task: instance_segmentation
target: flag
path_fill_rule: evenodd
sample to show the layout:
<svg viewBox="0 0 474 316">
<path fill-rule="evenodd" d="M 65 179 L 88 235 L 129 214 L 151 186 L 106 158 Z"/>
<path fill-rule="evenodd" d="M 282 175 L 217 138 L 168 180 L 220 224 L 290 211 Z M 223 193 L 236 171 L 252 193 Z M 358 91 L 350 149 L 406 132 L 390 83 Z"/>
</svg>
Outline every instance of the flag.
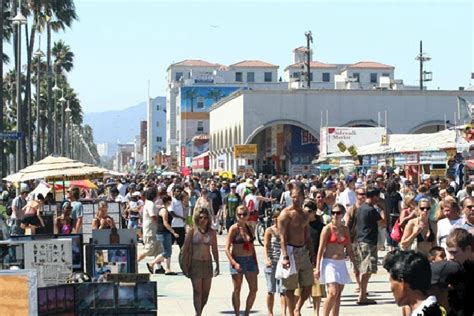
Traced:
<svg viewBox="0 0 474 316">
<path fill-rule="evenodd" d="M 472 104 L 463 98 L 461 97 L 457 97 L 458 103 L 458 118 L 461 125 L 463 125 L 467 123 L 471 123 L 472 117 Z"/>
</svg>

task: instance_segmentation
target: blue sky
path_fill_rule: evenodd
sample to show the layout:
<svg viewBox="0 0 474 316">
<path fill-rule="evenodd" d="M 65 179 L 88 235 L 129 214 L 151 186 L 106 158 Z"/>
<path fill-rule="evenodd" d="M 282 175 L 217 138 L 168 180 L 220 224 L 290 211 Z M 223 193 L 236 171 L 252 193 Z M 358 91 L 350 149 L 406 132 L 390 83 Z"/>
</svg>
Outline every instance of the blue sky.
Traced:
<svg viewBox="0 0 474 316">
<path fill-rule="evenodd" d="M 258 59 L 279 65 L 281 76 L 285 67 L 292 63 L 292 49 L 305 44 L 304 32 L 311 29 L 314 39 L 314 60 L 332 63 L 351 63 L 363 60 L 377 61 L 395 66 L 395 77 L 410 85 L 418 85 L 418 63 L 414 59 L 419 49 L 419 40 L 423 40 L 424 49 L 434 59 L 426 64 L 426 69 L 433 72 L 433 81 L 427 85 L 431 89 L 456 89 L 470 84 L 470 75 L 474 70 L 474 46 L 473 42 L 474 16 L 474 6 L 470 0 L 456 1 L 407 1 L 314 1 L 241 1 L 137 1 L 76 0 L 76 7 L 80 20 L 64 33 L 54 34 L 53 40 L 61 38 L 70 45 L 76 57 L 74 69 L 69 76 L 72 84 L 79 93 L 84 112 L 100 112 L 108 110 L 125 108 L 146 100 L 150 80 L 150 96 L 165 95 L 166 68 L 172 63 L 187 59 L 200 59 L 223 64 L 230 64 L 247 59 Z"/>
</svg>

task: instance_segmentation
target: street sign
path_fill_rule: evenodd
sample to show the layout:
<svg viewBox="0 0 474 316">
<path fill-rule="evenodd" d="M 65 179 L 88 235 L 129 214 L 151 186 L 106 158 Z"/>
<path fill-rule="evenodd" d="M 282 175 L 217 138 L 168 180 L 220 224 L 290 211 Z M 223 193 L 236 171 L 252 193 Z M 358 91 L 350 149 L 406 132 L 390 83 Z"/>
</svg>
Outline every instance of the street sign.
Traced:
<svg viewBox="0 0 474 316">
<path fill-rule="evenodd" d="M 18 140 L 23 138 L 23 134 L 20 132 L 16 132 L 10 131 L 12 132 L 1 132 L 0 134 L 0 138 L 1 140 L 14 141 Z"/>
<path fill-rule="evenodd" d="M 234 158 L 237 159 L 256 159 L 257 153 L 257 145 L 255 144 L 249 144 L 245 145 L 241 144 L 242 145 L 234 145 Z"/>
</svg>

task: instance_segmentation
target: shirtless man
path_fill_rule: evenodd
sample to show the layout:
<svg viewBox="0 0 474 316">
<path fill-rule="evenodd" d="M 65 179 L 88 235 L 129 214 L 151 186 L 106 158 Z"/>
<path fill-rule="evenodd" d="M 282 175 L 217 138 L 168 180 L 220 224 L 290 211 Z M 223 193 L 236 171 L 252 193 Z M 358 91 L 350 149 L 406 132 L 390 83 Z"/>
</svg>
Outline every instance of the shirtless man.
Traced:
<svg viewBox="0 0 474 316">
<path fill-rule="evenodd" d="M 294 256 L 297 273 L 290 276 L 282 281 L 286 290 L 285 296 L 290 316 L 299 315 L 303 304 L 309 296 L 313 282 L 312 265 L 310 259 L 309 249 L 311 249 L 311 241 L 308 228 L 308 216 L 303 211 L 302 203 L 303 205 L 304 195 L 300 188 L 296 187 L 291 192 L 292 206 L 284 209 L 278 218 L 278 223 L 280 228 L 281 242 L 281 253 L 283 257 L 283 268 L 290 269 L 290 255 Z M 297 302 L 295 302 L 294 289 L 301 288 L 301 294 Z"/>
</svg>

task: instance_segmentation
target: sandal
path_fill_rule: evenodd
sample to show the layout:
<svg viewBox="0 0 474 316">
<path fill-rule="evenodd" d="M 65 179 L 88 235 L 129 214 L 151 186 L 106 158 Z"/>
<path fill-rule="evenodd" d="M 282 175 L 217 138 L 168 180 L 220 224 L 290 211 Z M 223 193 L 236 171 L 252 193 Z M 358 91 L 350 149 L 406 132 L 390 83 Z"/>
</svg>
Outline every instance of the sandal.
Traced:
<svg viewBox="0 0 474 316">
<path fill-rule="evenodd" d="M 365 301 L 357 301 L 357 305 L 373 305 L 378 303 L 374 300 L 370 299 L 366 299 Z"/>
<path fill-rule="evenodd" d="M 153 270 L 153 266 L 152 266 L 148 263 L 146 263 L 146 265 L 150 273 L 150 274 L 154 274 Z"/>
<path fill-rule="evenodd" d="M 170 275 L 174 276 L 178 274 L 175 272 L 170 271 L 168 272 L 163 273 L 166 275 Z"/>
</svg>

